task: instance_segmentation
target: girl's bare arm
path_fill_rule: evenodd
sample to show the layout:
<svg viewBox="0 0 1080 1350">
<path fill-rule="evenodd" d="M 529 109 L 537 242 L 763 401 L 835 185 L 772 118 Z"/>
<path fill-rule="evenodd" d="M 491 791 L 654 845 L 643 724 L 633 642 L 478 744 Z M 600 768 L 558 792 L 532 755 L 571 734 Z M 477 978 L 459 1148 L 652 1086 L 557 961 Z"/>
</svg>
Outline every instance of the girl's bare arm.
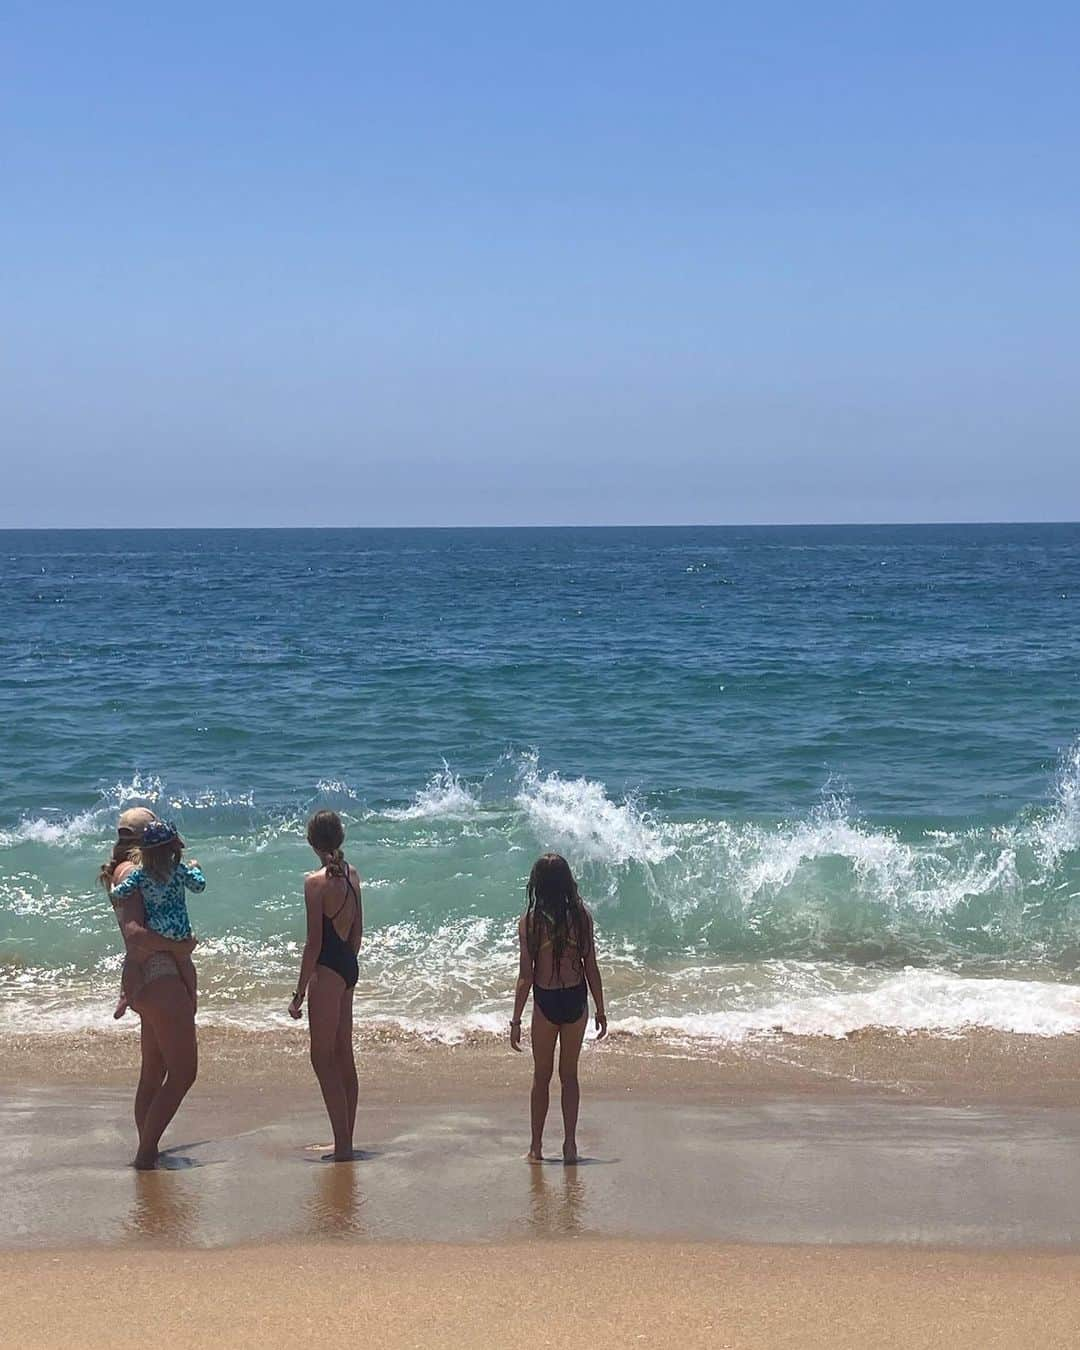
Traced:
<svg viewBox="0 0 1080 1350">
<path fill-rule="evenodd" d="M 607 1022 L 601 976 L 596 956 L 595 941 L 595 927 L 590 913 L 588 917 L 589 933 L 589 945 L 583 971 L 595 1004 L 595 1017 L 598 1039 L 603 1039 L 607 1032 Z"/>
<path fill-rule="evenodd" d="M 322 896 L 314 877 L 309 877 L 305 879 L 306 937 L 296 990 L 288 1011 L 295 1018 L 299 1018 L 301 1006 L 318 958 L 322 943 L 322 925 L 323 911 Z"/>
<path fill-rule="evenodd" d="M 361 948 L 363 935 L 363 909 L 362 890 L 359 875 L 355 873 L 355 869 L 350 869 L 355 875 L 355 881 L 357 904 L 357 911 L 350 930 L 349 943 L 355 953 L 359 954 Z"/>
<path fill-rule="evenodd" d="M 532 957 L 528 948 L 526 919 L 523 915 L 519 922 L 519 970 L 515 990 L 514 1008 L 510 1031 L 511 1048 L 520 1052 L 521 1020 L 523 1011 L 533 984 L 534 972 Z"/>
</svg>

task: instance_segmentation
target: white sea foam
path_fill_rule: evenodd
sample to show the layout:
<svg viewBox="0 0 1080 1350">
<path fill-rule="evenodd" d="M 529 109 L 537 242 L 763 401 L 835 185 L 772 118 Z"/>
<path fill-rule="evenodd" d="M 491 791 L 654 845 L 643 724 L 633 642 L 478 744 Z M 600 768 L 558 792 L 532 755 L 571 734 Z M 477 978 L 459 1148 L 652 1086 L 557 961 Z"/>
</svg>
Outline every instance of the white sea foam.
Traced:
<svg viewBox="0 0 1080 1350">
<path fill-rule="evenodd" d="M 132 805 L 147 805 L 153 807 L 161 800 L 164 790 L 163 780 L 159 776 L 136 773 L 130 781 L 120 780 L 103 792 L 102 811 L 120 810 Z"/>
<path fill-rule="evenodd" d="M 967 842 L 941 832 L 930 832 L 914 843 L 906 841 L 893 831 L 873 828 L 853 817 L 846 799 L 832 796 L 803 819 L 768 827 L 750 823 L 698 822 L 675 828 L 683 843 L 681 852 L 695 867 L 695 875 L 712 889 L 723 888 L 746 906 L 762 896 L 777 896 L 795 885 L 806 866 L 829 859 L 848 868 L 850 892 L 884 907 L 943 913 L 954 908 L 961 900 L 994 891 L 1009 895 L 1017 884 L 1015 846 L 1011 837 L 999 845 L 987 837 L 968 848 Z"/>
<path fill-rule="evenodd" d="M 926 970 L 906 970 L 860 990 L 762 999 L 758 1005 L 689 1012 L 671 1010 L 619 1016 L 613 1003 L 611 1030 L 635 1037 L 673 1039 L 688 1042 L 742 1043 L 753 1038 L 781 1034 L 832 1039 L 875 1029 L 904 1034 L 919 1033 L 954 1036 L 976 1029 L 1043 1037 L 1080 1034 L 1080 987 L 1047 982 L 963 977 Z M 43 988 L 35 971 L 6 977 L 0 1004 L 0 1027 L 6 1032 L 77 1032 L 92 1028 L 108 1033 L 117 1030 L 110 1016 L 116 978 L 99 980 L 93 990 L 53 971 L 50 988 Z M 358 1026 L 361 1037 L 365 1026 L 395 1029 L 436 1042 L 452 1044 L 477 1035 L 503 1036 L 507 1017 L 506 998 L 451 1010 L 395 1008 L 391 999 L 370 988 L 362 991 Z M 281 996 L 275 999 L 239 1000 L 224 998 L 208 989 L 201 1000 L 200 1025 L 254 1029 L 288 1025 Z"/>
<path fill-rule="evenodd" d="M 1080 849 L 1080 740 L 1077 740 L 1062 757 L 1053 785 L 1051 809 L 1044 816 L 1030 824 L 1022 834 L 1029 842 L 1044 869 L 1050 872 L 1065 854 Z"/>
<path fill-rule="evenodd" d="M 542 776 L 533 760 L 525 763 L 516 802 L 542 846 L 560 848 L 575 859 L 619 865 L 635 862 L 657 864 L 677 851 L 674 839 L 665 839 L 663 832 L 631 799 L 618 804 L 610 799 L 603 784 L 586 778 L 564 779 L 555 772 Z"/>
<path fill-rule="evenodd" d="M 238 807 L 252 810 L 255 806 L 254 793 L 250 790 L 236 794 L 207 788 L 191 794 L 184 792 L 169 795 L 168 804 L 170 808 L 180 811 L 197 811 L 218 810 Z"/>
<path fill-rule="evenodd" d="M 974 1027 L 1041 1037 L 1080 1033 L 1080 987 L 1055 983 L 991 978 L 967 978 L 939 972 L 909 969 L 865 990 L 777 1000 L 752 1009 L 630 1017 L 613 1023 L 613 1027 L 637 1035 L 669 1035 L 687 1038 L 737 1042 L 756 1035 L 782 1032 L 802 1036 L 838 1038 L 872 1027 L 906 1033 L 923 1032 L 954 1036 Z"/>
<path fill-rule="evenodd" d="M 329 779 L 320 779 L 316 785 L 316 789 L 319 794 L 335 797 L 344 797 L 350 800 L 357 800 L 358 796 L 357 792 L 345 780 Z"/>
<path fill-rule="evenodd" d="M 195 811 L 234 806 L 254 807 L 253 795 L 249 792 L 233 795 L 208 789 L 189 795 L 185 793 L 167 794 L 162 780 L 159 776 L 135 774 L 129 781 L 121 780 L 103 790 L 99 802 L 93 807 L 74 814 L 44 813 L 25 817 L 11 830 L 0 830 L 0 848 L 10 848 L 29 843 L 65 848 L 77 846 L 86 839 L 108 836 L 112 832 L 118 812 L 135 805 L 144 805 L 164 813 L 165 809 Z"/>
<path fill-rule="evenodd" d="M 475 814 L 480 804 L 477 795 L 465 782 L 454 773 L 444 761 L 443 769 L 432 776 L 426 785 L 416 793 L 412 804 L 403 808 L 390 808 L 383 813 L 389 820 L 406 821 L 430 819 L 465 819 Z"/>
<path fill-rule="evenodd" d="M 83 840 L 101 833 L 101 811 L 89 810 L 68 816 L 25 818 L 9 831 L 0 830 L 0 848 L 12 848 L 29 842 L 57 847 L 74 847 Z"/>
</svg>

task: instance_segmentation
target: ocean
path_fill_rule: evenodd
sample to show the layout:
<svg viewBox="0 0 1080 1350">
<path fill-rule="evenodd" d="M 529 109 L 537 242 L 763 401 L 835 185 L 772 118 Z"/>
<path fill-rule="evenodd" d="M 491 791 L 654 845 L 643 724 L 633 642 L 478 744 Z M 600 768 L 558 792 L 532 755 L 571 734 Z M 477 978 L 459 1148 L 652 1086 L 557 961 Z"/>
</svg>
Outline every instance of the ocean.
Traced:
<svg viewBox="0 0 1080 1350">
<path fill-rule="evenodd" d="M 973 1025 L 1048 1035 L 1080 1030 L 1080 525 L 467 530 L 33 531 L 0 533 L 0 1025 L 4 1031 L 110 1029 L 121 941 L 97 877 L 120 808 L 142 802 L 177 820 L 210 884 L 193 902 L 205 1023 L 269 1026 L 284 1022 L 303 935 L 304 820 L 316 807 L 333 806 L 348 823 L 347 854 L 363 875 L 366 928 L 357 1006 L 358 1025 L 450 1041 L 505 1028 L 516 969 L 516 924 L 532 859 L 550 848 L 566 854 L 596 915 L 613 1029 L 698 1046 L 779 1031 L 834 1037 L 870 1026 L 952 1033 Z"/>
</svg>

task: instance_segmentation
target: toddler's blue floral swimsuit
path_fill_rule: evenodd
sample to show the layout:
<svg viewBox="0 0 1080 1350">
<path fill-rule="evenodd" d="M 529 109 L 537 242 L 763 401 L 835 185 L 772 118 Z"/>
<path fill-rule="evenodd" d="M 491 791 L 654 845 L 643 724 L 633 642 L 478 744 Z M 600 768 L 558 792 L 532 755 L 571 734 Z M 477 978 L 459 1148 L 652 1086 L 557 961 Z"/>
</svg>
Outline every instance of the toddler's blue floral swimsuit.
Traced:
<svg viewBox="0 0 1080 1350">
<path fill-rule="evenodd" d="M 185 941 L 193 936 L 185 895 L 185 889 L 198 893 L 205 889 L 206 881 L 200 867 L 180 862 L 166 882 L 159 881 L 140 867 L 131 872 L 124 880 L 110 890 L 110 897 L 113 902 L 119 901 L 137 891 L 141 891 L 144 901 L 147 927 L 166 938 L 175 941 Z"/>
</svg>

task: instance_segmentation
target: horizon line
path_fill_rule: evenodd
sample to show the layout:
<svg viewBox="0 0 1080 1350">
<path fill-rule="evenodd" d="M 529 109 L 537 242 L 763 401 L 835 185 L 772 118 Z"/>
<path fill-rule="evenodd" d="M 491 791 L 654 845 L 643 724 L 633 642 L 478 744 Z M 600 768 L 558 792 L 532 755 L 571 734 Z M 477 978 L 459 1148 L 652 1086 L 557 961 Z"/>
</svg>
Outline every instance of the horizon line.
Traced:
<svg viewBox="0 0 1080 1350">
<path fill-rule="evenodd" d="M 655 522 L 493 524 L 447 524 L 257 525 L 39 525 L 0 526 L 0 533 L 50 533 L 97 532 L 101 533 L 216 532 L 347 532 L 352 531 L 393 532 L 410 531 L 593 530 L 646 529 L 650 530 L 723 529 L 927 528 L 969 526 L 1022 526 L 1026 525 L 1069 526 L 1080 524 L 1079 519 L 1023 519 L 862 521 L 840 520 L 831 521 Z"/>
</svg>

